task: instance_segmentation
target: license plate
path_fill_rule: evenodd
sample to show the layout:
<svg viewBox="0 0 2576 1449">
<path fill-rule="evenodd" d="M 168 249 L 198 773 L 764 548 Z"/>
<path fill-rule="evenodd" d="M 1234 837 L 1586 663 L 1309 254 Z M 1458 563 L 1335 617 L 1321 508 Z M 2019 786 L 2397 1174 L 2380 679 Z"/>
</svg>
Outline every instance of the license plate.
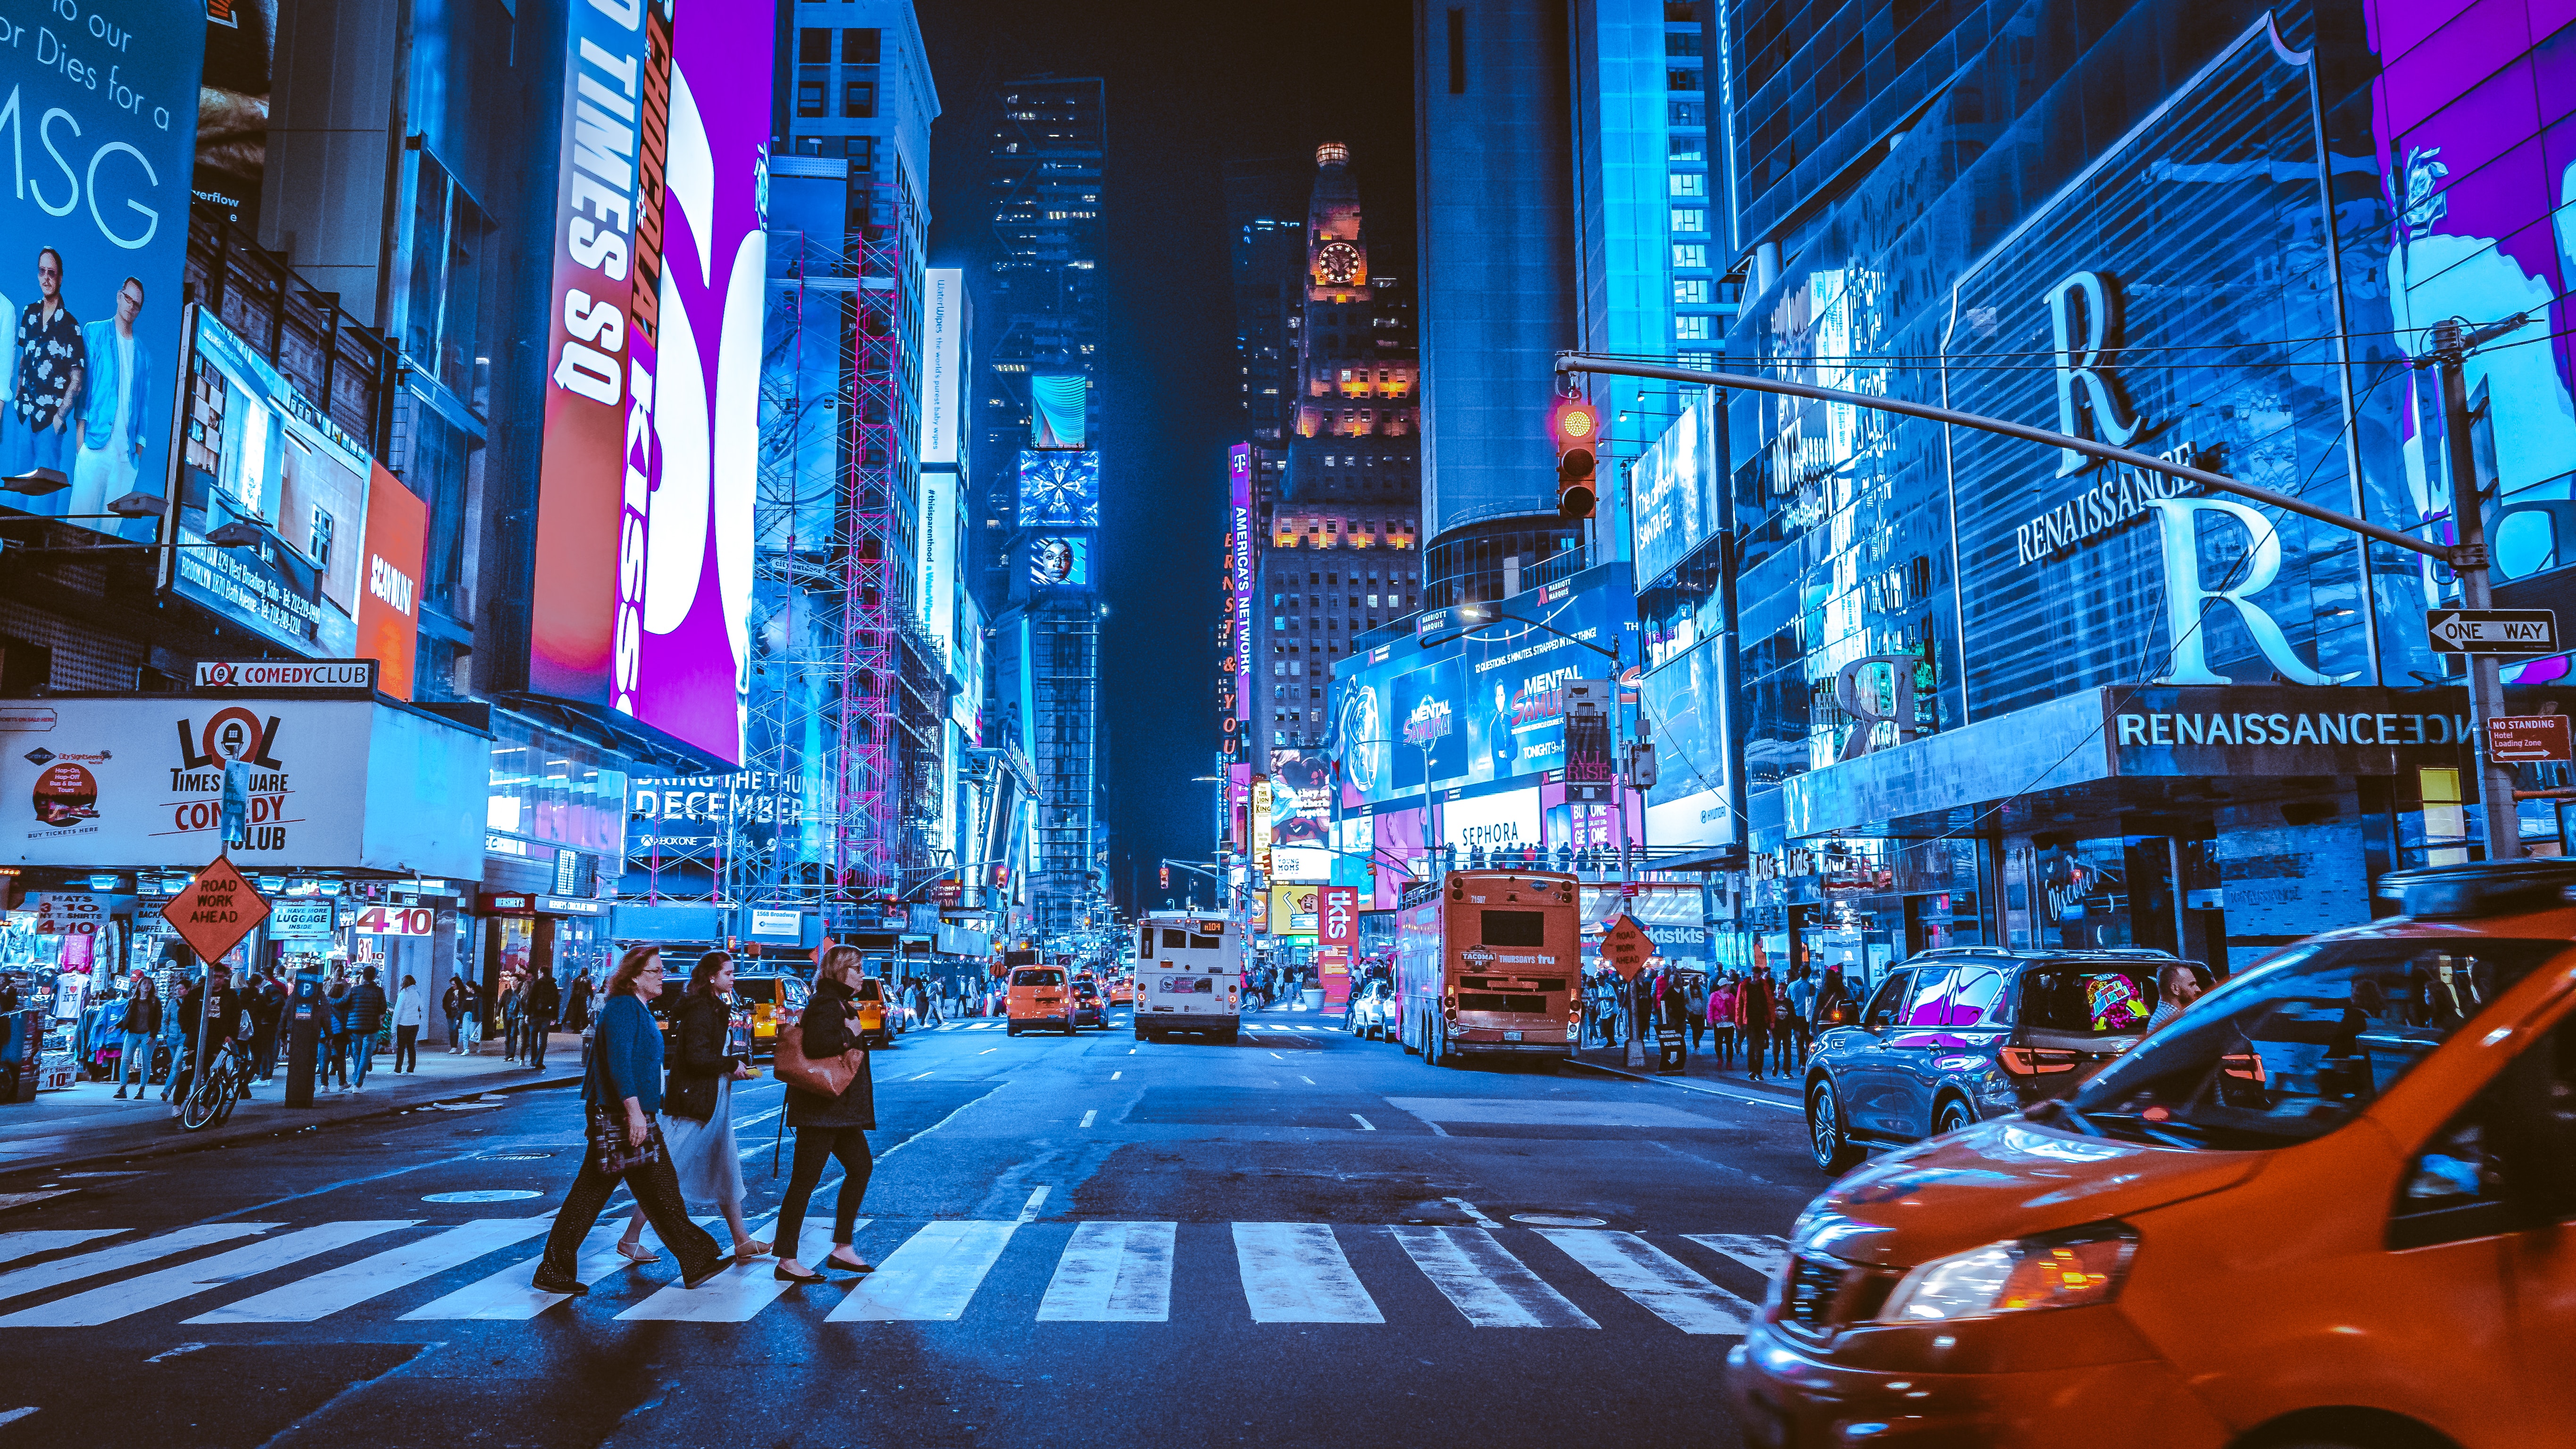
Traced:
<svg viewBox="0 0 2576 1449">
<path fill-rule="evenodd" d="M 1523 1040 L 1523 1033 L 1519 1031 L 1505 1031 L 1501 1038 L 1506 1042 L 1519 1042 Z"/>
</svg>

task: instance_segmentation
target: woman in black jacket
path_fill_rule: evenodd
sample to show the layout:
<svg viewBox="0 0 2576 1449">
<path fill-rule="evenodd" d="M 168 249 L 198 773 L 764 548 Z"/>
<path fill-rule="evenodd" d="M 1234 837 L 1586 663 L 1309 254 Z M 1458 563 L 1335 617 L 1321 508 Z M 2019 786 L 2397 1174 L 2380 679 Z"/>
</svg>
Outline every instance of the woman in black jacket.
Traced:
<svg viewBox="0 0 2576 1449">
<path fill-rule="evenodd" d="M 808 1269 L 796 1256 L 805 1210 L 829 1160 L 838 1159 L 847 1174 L 837 1193 L 834 1247 L 822 1265 L 858 1274 L 873 1268 L 851 1248 L 856 1218 L 873 1164 L 865 1132 L 874 1127 L 872 1079 L 864 1050 L 851 1083 L 834 1099 L 788 1087 L 785 1124 L 797 1130 L 791 1180 L 779 1214 L 777 1242 L 786 1250 L 775 1270 L 777 1280 L 799 1284 L 823 1281 L 823 1274 Z M 822 1061 L 859 1047 L 855 990 L 861 975 L 861 955 L 856 947 L 836 946 L 824 952 L 813 994 L 800 1018 L 802 1052 L 810 1060 Z"/>
<path fill-rule="evenodd" d="M 742 1263 L 768 1255 L 771 1245 L 751 1237 L 743 1210 L 744 1187 L 730 1115 L 730 1083 L 752 1075 L 746 1061 L 728 1054 L 733 978 L 732 957 L 716 950 L 703 955 L 693 971 L 688 988 L 671 1010 L 673 1044 L 659 1116 L 668 1154 L 682 1197 L 692 1203 L 713 1201 L 720 1209 L 732 1233 L 735 1260 Z M 632 1213 L 617 1250 L 637 1262 L 654 1261 L 659 1255 L 640 1244 L 646 1216 L 640 1204 Z"/>
</svg>

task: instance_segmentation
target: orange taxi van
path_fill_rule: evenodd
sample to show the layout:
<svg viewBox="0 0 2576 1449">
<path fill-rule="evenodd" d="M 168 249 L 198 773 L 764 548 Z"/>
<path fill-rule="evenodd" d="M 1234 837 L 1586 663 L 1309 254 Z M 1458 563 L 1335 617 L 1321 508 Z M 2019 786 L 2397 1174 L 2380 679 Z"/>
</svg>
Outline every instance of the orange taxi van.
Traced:
<svg viewBox="0 0 2576 1449">
<path fill-rule="evenodd" d="M 2385 878 L 2406 914 L 2308 940 L 2222 984 L 2065 1097 L 1894 1152 L 1840 1180 L 1800 1217 L 1757 1323 L 1730 1356 L 1729 1386 L 1752 1446 L 2080 1446 L 2095 1449 L 2576 1449 L 2576 905 L 2576 860 L 2440 867 Z"/>
<path fill-rule="evenodd" d="M 1067 972 L 1059 967 L 1025 966 L 1011 969 L 1006 988 L 1007 1035 L 1018 1035 L 1023 1029 L 1054 1028 L 1074 1035 L 1073 998 L 1067 983 Z"/>
</svg>

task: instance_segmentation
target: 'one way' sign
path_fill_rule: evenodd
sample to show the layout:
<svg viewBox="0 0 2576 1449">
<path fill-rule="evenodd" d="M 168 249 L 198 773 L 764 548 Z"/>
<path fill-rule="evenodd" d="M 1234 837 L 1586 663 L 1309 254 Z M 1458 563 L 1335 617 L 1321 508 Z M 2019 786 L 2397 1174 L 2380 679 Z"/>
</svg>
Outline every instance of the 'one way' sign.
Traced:
<svg viewBox="0 0 2576 1449">
<path fill-rule="evenodd" d="M 2427 630 L 2435 651 L 2479 655 L 2547 656 L 2562 651 L 2555 632 L 2554 610 L 2472 610 L 2460 608 L 2439 608 L 2426 611 Z"/>
</svg>

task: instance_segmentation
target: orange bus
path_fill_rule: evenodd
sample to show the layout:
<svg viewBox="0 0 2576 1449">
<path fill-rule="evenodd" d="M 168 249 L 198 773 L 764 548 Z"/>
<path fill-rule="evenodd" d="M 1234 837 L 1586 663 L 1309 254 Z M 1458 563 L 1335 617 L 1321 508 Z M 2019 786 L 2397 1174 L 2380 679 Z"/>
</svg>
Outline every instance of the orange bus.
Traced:
<svg viewBox="0 0 2576 1449">
<path fill-rule="evenodd" d="M 1579 1040 L 1581 952 L 1577 878 L 1569 873 L 1467 869 L 1408 891 L 1399 910 L 1392 980 L 1401 1042 L 1433 1064 L 1457 1065 L 1469 1053 L 1527 1053 L 1567 1059 Z"/>
</svg>

